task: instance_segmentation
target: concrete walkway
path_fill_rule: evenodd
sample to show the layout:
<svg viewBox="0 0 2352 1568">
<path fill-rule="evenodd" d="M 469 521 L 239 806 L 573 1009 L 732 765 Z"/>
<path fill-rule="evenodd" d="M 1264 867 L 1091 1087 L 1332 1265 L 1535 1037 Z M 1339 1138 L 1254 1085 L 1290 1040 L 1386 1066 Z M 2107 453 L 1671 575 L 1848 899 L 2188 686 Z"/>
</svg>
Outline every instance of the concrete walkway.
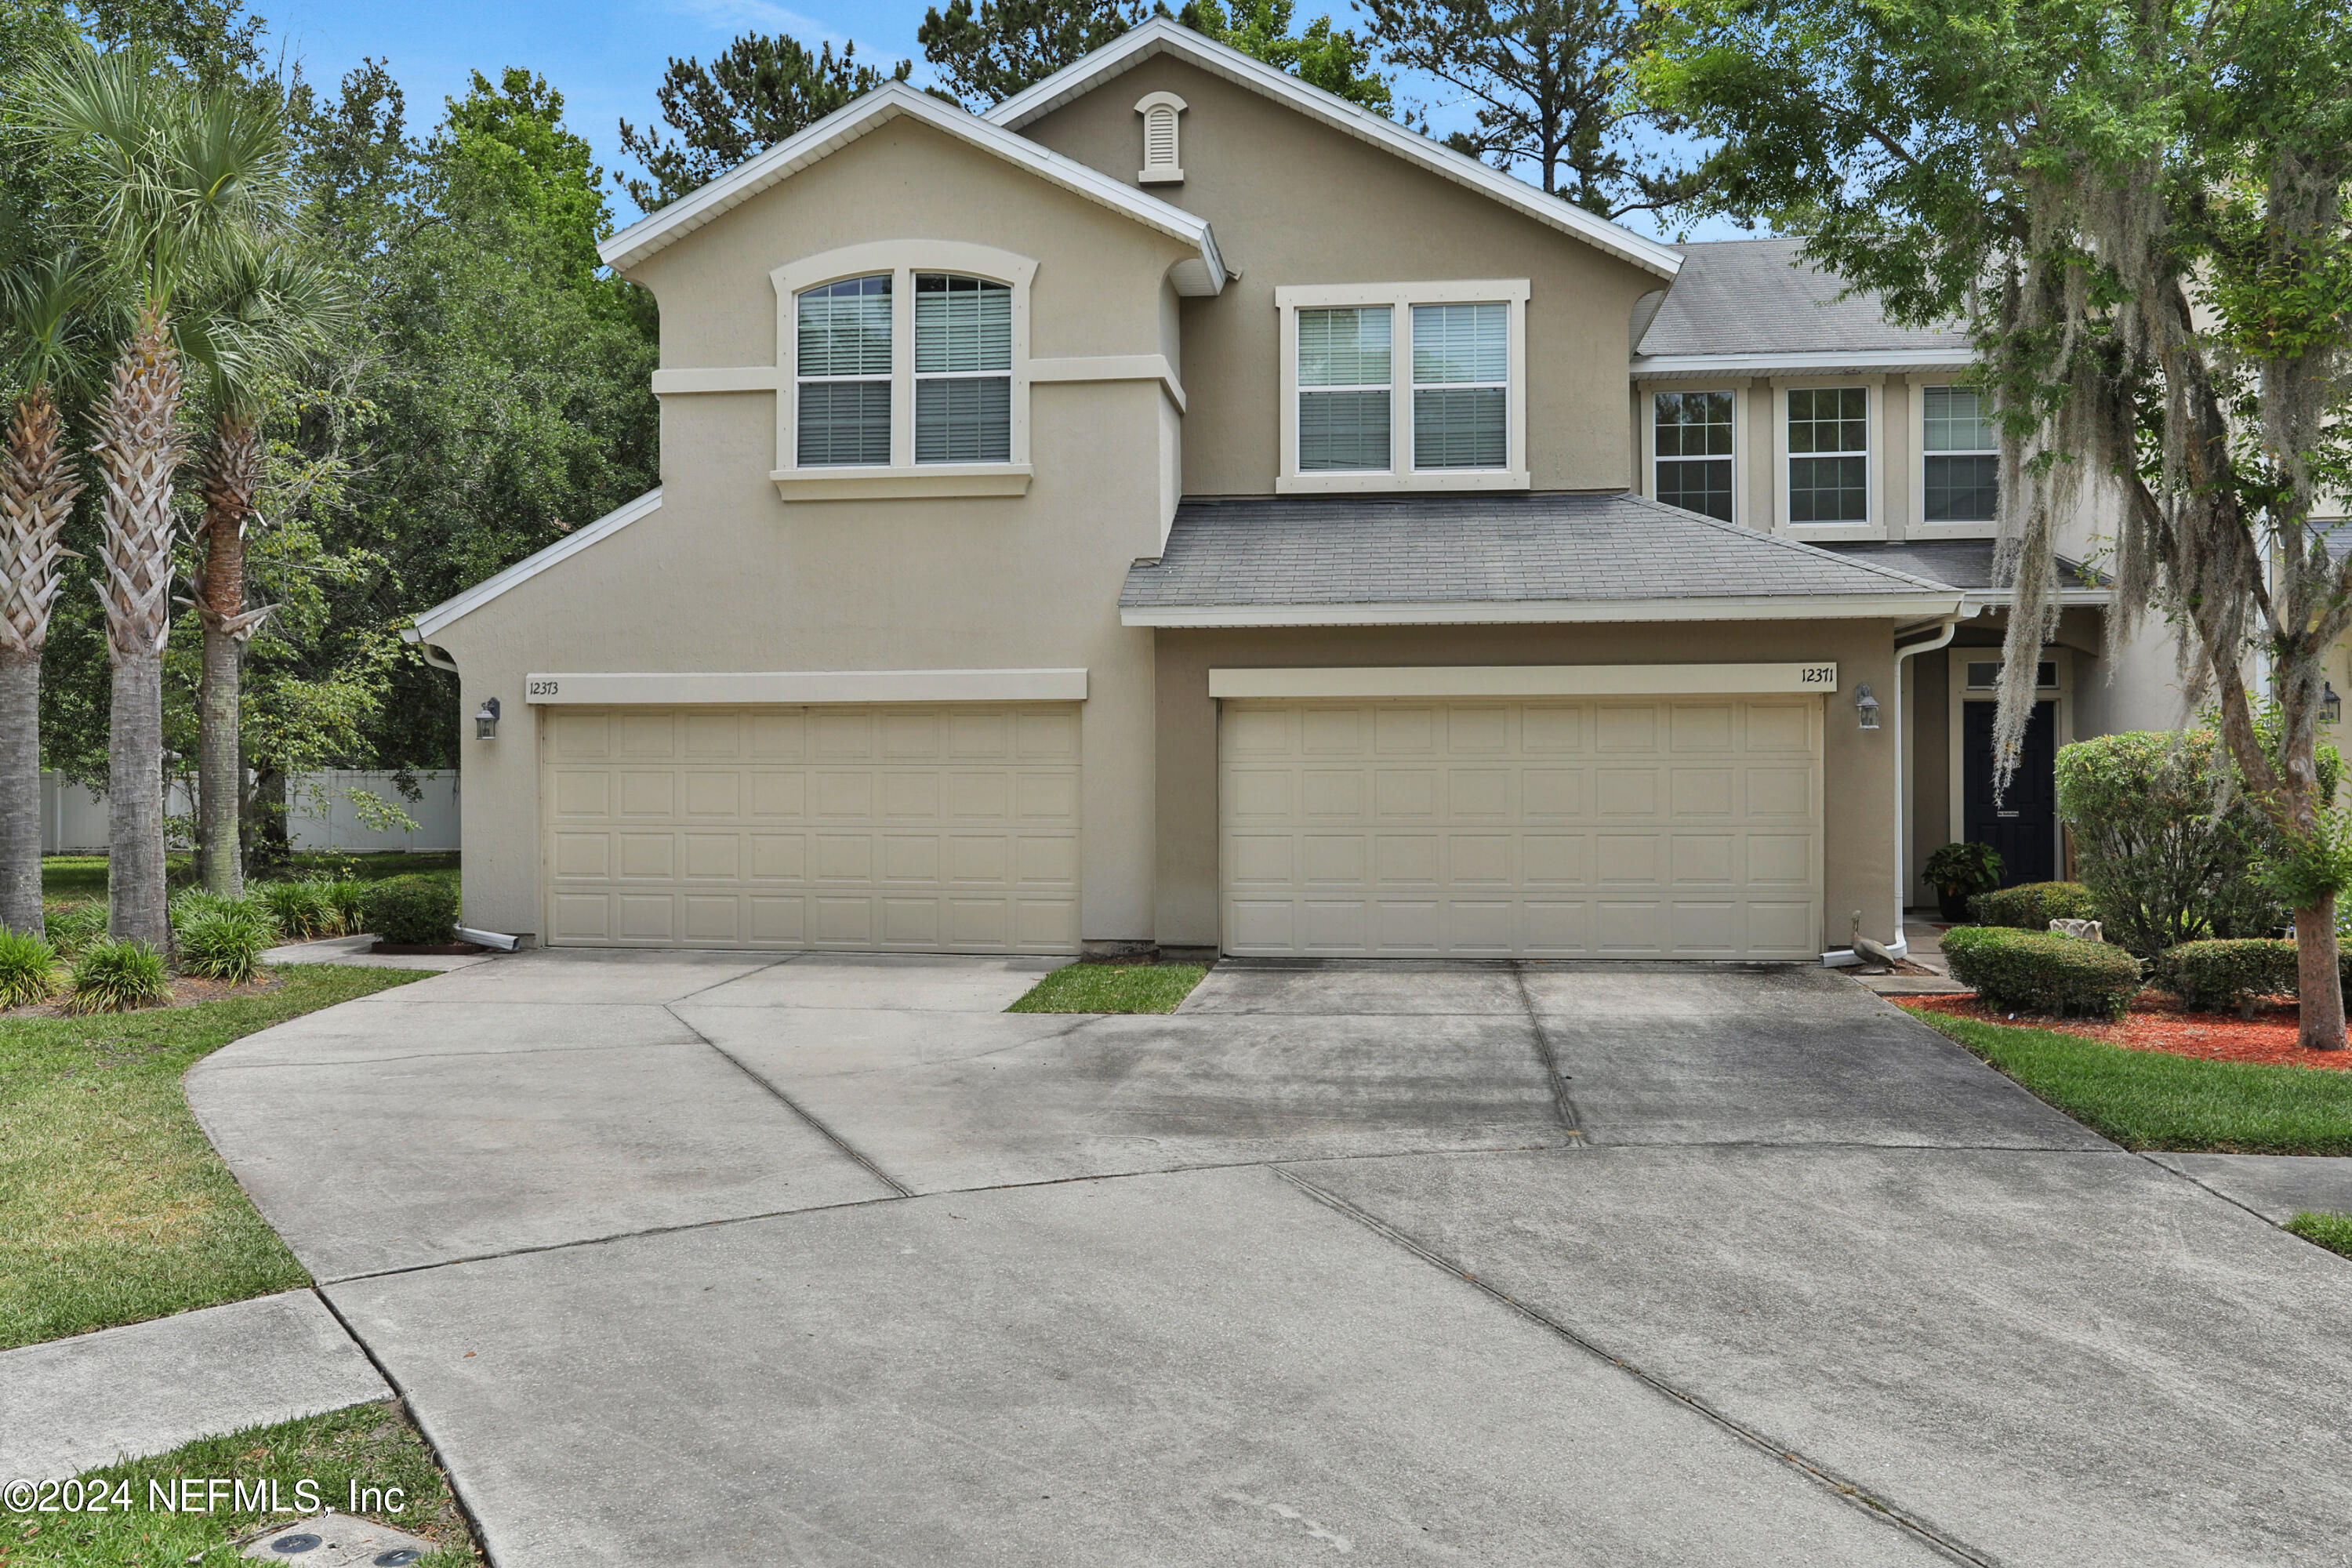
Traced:
<svg viewBox="0 0 2352 1568">
<path fill-rule="evenodd" d="M 2352 1264 L 2280 1232 L 2201 1175 L 2119 1152 L 1851 983 L 1822 970 L 1517 964 L 1222 966 L 1173 1016 L 1115 1018 L 1003 1014 L 1046 964 L 1023 961 L 552 952 L 506 958 L 320 1013 L 226 1047 L 190 1075 L 191 1100 L 216 1143 L 423 1422 L 503 1567 L 657 1561 L 1074 1564 L 1301 1563 L 2296 1564 L 2352 1563 Z"/>
<path fill-rule="evenodd" d="M 118 1459 L 159 1454 L 202 1436 L 310 1415 L 391 1396 L 391 1390 L 315 1294 L 304 1289 L 0 1352 L 0 1480 L 61 1479 Z"/>
</svg>

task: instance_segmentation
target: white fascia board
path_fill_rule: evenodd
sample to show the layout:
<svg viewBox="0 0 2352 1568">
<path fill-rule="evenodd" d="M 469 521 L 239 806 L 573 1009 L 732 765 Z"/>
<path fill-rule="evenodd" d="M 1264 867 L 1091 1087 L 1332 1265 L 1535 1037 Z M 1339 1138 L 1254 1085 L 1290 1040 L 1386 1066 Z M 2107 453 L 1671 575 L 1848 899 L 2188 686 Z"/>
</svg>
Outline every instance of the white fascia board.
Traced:
<svg viewBox="0 0 2352 1568">
<path fill-rule="evenodd" d="M 1575 236 L 1654 275 L 1672 279 L 1683 265 L 1680 252 L 1573 205 L 1360 107 L 1163 17 L 1155 17 L 997 106 L 985 118 L 1014 132 L 1156 53 L 1171 53 L 1213 74 L 1286 103 L 1308 116 L 1516 208 L 1547 226 Z"/>
<path fill-rule="evenodd" d="M 1082 701 L 1087 694 L 1087 670 L 1083 668 L 800 671 L 716 673 L 543 672 L 526 677 L 526 701 L 531 704 L 672 705 L 769 705 Z"/>
<path fill-rule="evenodd" d="M 1909 350 L 1773 352 L 1714 354 L 1639 356 L 1632 363 L 1633 380 L 1646 380 L 1727 374 L 1817 374 L 1843 373 L 1858 374 L 1969 369 L 1978 362 L 1973 351 L 1945 348 Z"/>
<path fill-rule="evenodd" d="M 659 509 L 663 491 L 657 487 L 591 523 L 579 528 L 553 544 L 509 567 L 460 594 L 417 615 L 412 628 L 403 630 L 404 638 L 413 642 L 427 641 L 440 630 L 520 584 Z"/>
<path fill-rule="evenodd" d="M 1210 696 L 1220 699 L 1394 699 L 1708 694 L 1824 693 L 1839 689 L 1837 663 L 1828 660 L 1811 663 L 1656 664 L 1472 667 L 1341 667 L 1210 669 Z"/>
<path fill-rule="evenodd" d="M 1131 626 L 1185 627 L 1323 626 L 1433 625 L 1592 624 L 1712 621 L 1878 619 L 1959 614 L 1964 596 L 1956 592 L 1874 595 L 1813 595 L 1576 601 L 1491 601 L 1442 604 L 1319 604 L 1284 605 L 1205 605 L 1121 608 L 1121 624 Z"/>
<path fill-rule="evenodd" d="M 2099 588 L 2095 589 L 2063 589 L 2055 595 L 2061 607 L 2104 607 L 2115 604 L 2115 595 L 2113 589 Z M 1968 591 L 1965 596 L 1969 614 L 1977 615 L 1989 610 L 2011 608 L 2014 603 L 2014 592 L 2003 589 L 1979 589 Z"/>
<path fill-rule="evenodd" d="M 1221 290 L 1226 275 L 1207 220 L 904 84 L 891 81 L 835 111 L 724 175 L 601 242 L 599 258 L 617 270 L 625 270 L 780 182 L 901 115 L 910 117 L 1035 174 L 1040 177 L 1193 247 L 1200 252 L 1195 291 L 1213 294 Z"/>
</svg>

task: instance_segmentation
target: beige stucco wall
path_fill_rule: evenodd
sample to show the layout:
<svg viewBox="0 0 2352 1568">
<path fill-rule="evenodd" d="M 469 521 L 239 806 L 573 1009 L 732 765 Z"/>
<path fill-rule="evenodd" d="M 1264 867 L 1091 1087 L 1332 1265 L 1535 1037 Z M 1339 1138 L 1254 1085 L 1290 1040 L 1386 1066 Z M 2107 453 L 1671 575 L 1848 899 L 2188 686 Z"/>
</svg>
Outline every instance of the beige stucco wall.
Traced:
<svg viewBox="0 0 2352 1568">
<path fill-rule="evenodd" d="M 669 395 L 663 403 L 664 502 L 658 511 L 522 584 L 436 637 L 461 666 L 464 713 L 497 694 L 507 715 L 496 742 L 465 743 L 466 918 L 494 930 L 539 932 L 538 723 L 523 685 L 528 672 L 1087 668 L 1091 686 L 1082 715 L 1082 932 L 1088 940 L 1139 940 L 1150 934 L 1152 634 L 1120 626 L 1115 605 L 1129 562 L 1158 551 L 1165 509 L 1159 449 L 1173 435 L 1156 381 L 1040 384 L 1031 390 L 1032 489 L 1022 498 L 782 502 L 770 480 L 777 444 L 773 393 Z M 844 245 L 915 237 L 983 244 L 1034 257 L 1031 353 L 1037 357 L 1150 354 L 1169 349 L 1166 269 L 1186 252 L 1178 243 L 926 128 L 900 119 L 650 258 L 635 273 L 660 300 L 665 368 L 774 363 L 778 303 L 770 269 Z"/>
<path fill-rule="evenodd" d="M 1661 279 L 1561 232 L 1267 99 L 1165 55 L 1150 59 L 1024 128 L 1024 135 L 1132 184 L 1140 166 L 1141 121 L 1133 105 L 1149 92 L 1173 91 L 1190 105 L 1181 120 L 1182 184 L 1149 186 L 1150 193 L 1210 219 L 1227 265 L 1242 273 L 1220 297 L 1184 301 L 1185 384 L 1192 401 L 1185 429 L 1185 491 L 1198 495 L 1271 494 L 1278 468 L 1280 365 L 1276 288 L 1287 285 L 1528 278 L 1528 441 L 1535 489 L 1624 489 L 1632 481 L 1624 392 L 1632 306 Z"/>
<path fill-rule="evenodd" d="M 1893 671 L 1892 626 L 1886 620 L 1524 627 L 1162 630 L 1158 636 L 1158 818 L 1157 940 L 1175 946 L 1210 946 L 1218 942 L 1216 702 L 1207 692 L 1212 668 L 1838 661 L 1840 689 L 1826 699 L 1824 951 L 1847 945 L 1853 910 L 1863 910 L 1863 933 L 1885 942 L 1895 939 L 1895 730 L 1861 731 L 1851 702 L 1857 681 L 1887 692 Z"/>
</svg>

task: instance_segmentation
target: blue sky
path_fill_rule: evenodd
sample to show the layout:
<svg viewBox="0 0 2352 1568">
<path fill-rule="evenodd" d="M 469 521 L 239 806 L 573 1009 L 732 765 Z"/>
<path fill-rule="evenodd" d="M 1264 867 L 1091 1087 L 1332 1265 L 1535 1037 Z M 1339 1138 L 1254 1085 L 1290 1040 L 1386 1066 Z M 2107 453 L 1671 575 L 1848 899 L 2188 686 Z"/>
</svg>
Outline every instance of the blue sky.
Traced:
<svg viewBox="0 0 2352 1568">
<path fill-rule="evenodd" d="M 657 118 L 654 93 L 670 57 L 708 59 L 745 31 L 786 32 L 807 41 L 856 42 L 861 59 L 886 62 L 912 58 L 919 84 L 929 79 L 914 37 L 929 0 L 879 0 L 858 4 L 803 0 L 791 7 L 768 0 L 249 0 L 250 8 L 267 18 L 273 55 L 282 49 L 314 81 L 328 87 L 365 57 L 382 57 L 407 93 L 413 130 L 425 131 L 439 120 L 445 98 L 463 91 L 474 69 L 491 74 L 510 64 L 537 70 L 565 96 L 568 125 L 589 142 L 608 172 L 622 163 L 616 125 L 623 118 L 640 127 Z M 610 189 L 616 218 L 625 223 L 636 215 L 625 194 Z M 1407 94 L 1429 100 L 1435 84 L 1404 83 Z M 1710 224 L 1694 237 L 1728 237 L 1738 231 Z M 1301 0 L 1302 17 L 1322 14 L 1315 0 Z M 1449 121 L 1445 105 L 1432 103 L 1440 128 Z M 1344 0 L 1328 8 L 1346 16 Z M 1631 218 L 1629 226 L 1655 230 Z"/>
</svg>

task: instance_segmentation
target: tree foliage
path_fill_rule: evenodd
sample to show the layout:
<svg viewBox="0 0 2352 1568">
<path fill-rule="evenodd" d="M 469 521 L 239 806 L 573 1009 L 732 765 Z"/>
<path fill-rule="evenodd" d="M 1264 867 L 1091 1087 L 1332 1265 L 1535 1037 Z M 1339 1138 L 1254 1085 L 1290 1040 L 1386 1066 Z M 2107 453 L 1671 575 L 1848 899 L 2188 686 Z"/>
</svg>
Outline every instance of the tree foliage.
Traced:
<svg viewBox="0 0 2352 1568">
<path fill-rule="evenodd" d="M 1112 42 L 1150 14 L 1140 0 L 950 0 L 946 8 L 929 7 L 916 34 L 926 58 L 940 76 L 942 94 L 980 113 L 1084 56 Z"/>
<path fill-rule="evenodd" d="M 2116 602 L 2108 628 L 2120 642 L 2149 614 L 2175 621 L 2190 700 L 2214 699 L 2221 738 L 2247 791 L 2283 833 L 2315 841 L 2326 830 L 2315 749 L 2326 658 L 2352 624 L 2352 557 L 2313 524 L 2314 500 L 2352 473 L 2352 247 L 2344 202 L 2352 173 L 2352 13 L 2286 0 L 1998 0 L 1956 8 L 1933 0 L 1686 0 L 1672 11 L 1644 79 L 1650 92 L 1727 143 L 1706 202 L 1724 209 L 1811 209 L 1809 258 L 1884 298 L 1906 321 L 1965 321 L 1975 334 L 2002 426 L 2001 528 L 2016 573 L 1996 736 L 2004 768 L 2012 764 L 2032 703 L 2039 647 L 2055 626 L 2058 531 L 2094 501 L 2112 517 Z M 2305 1045 L 2343 1045 L 2331 891 L 2300 910 Z M 2280 707 L 2281 744 L 2263 745 L 2249 671 L 2268 667 Z"/>
<path fill-rule="evenodd" d="M 669 136 L 651 125 L 641 132 L 623 120 L 618 128 L 623 148 L 646 169 L 648 178 L 621 175 L 621 184 L 639 207 L 648 213 L 668 205 L 887 81 L 907 79 L 912 61 L 901 60 L 887 73 L 856 61 L 855 44 L 846 45 L 837 58 L 827 43 L 814 53 L 790 36 L 752 34 L 739 37 L 706 68 L 696 58 L 672 58 L 655 96 Z"/>
<path fill-rule="evenodd" d="M 1455 149 L 1507 170 L 1522 171 L 1544 190 L 1607 218 L 1671 208 L 1691 200 L 1705 185 L 1704 171 L 1686 164 L 1659 133 L 1677 130 L 1680 122 L 1633 91 L 1630 73 L 1652 36 L 1652 9 L 1641 0 L 1365 0 L 1369 38 L 1395 68 L 1425 73 L 1450 86 L 1475 106 L 1474 127 L 1446 138 Z"/>
<path fill-rule="evenodd" d="M 1392 116 L 1396 108 L 1391 85 L 1377 69 L 1370 48 L 1351 31 L 1336 26 L 1328 14 L 1318 17 L 1294 35 L 1295 0 L 1234 0 L 1230 6 L 1218 0 L 1188 0 L 1177 18 L 1185 26 L 1370 110 Z"/>
</svg>

